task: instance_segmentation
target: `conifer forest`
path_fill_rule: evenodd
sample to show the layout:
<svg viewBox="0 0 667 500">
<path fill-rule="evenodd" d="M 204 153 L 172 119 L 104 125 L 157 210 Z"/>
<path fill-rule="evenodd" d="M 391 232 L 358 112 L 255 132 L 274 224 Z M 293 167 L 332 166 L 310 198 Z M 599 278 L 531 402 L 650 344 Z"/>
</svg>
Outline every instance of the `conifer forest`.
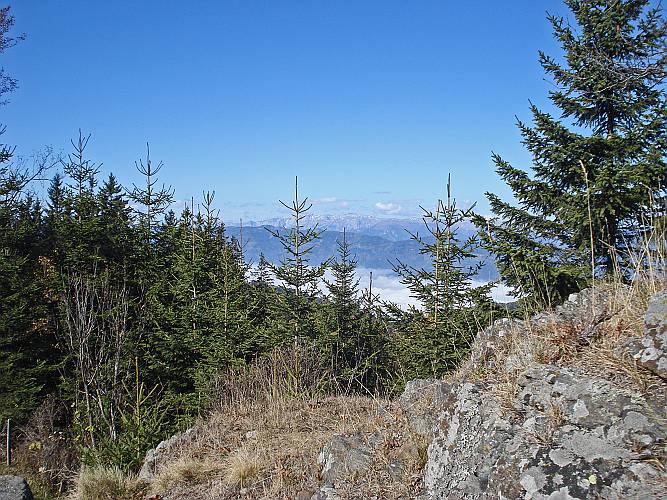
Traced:
<svg viewBox="0 0 667 500">
<path fill-rule="evenodd" d="M 275 200 L 276 213 L 289 213 L 291 225 L 265 229 L 283 250 L 281 260 L 247 258 L 243 238 L 227 234 L 213 186 L 202 186 L 202 196 L 177 207 L 178 186 L 165 185 L 162 177 L 171 164 L 147 143 L 133 167 L 143 181 L 133 184 L 114 174 L 100 175 L 101 159 L 88 153 L 98 137 L 82 123 L 69 142 L 21 158 L 14 144 L 0 144 L 0 422 L 13 426 L 15 442 L 39 448 L 48 436 L 59 436 L 58 457 L 69 470 L 100 464 L 136 472 L 149 449 L 236 396 L 232 386 L 262 360 L 295 358 L 282 366 L 287 392 L 318 397 L 331 394 L 394 397 L 410 379 L 442 377 L 463 362 L 477 333 L 500 317 L 519 317 L 557 305 L 594 282 L 617 280 L 628 283 L 650 262 L 650 252 L 664 252 L 667 223 L 667 104 L 665 86 L 667 62 L 667 26 L 663 11 L 648 0 L 565 0 L 569 18 L 548 15 L 545 21 L 560 49 L 558 54 L 539 52 L 539 62 L 552 86 L 547 97 L 555 112 L 533 105 L 516 111 L 522 144 L 533 160 L 530 166 L 511 165 L 499 152 L 488 154 L 499 179 L 513 192 L 513 199 L 487 192 L 490 214 L 456 202 L 457 178 L 451 177 L 441 197 L 421 209 L 423 228 L 410 236 L 431 265 L 419 268 L 395 259 L 393 272 L 421 306 L 401 307 L 378 296 L 372 285 L 360 286 L 354 246 L 343 231 L 335 254 L 323 263 L 310 258 L 326 228 L 307 224 L 312 202 L 295 179 L 286 179 L 294 198 Z M 484 251 L 515 298 L 511 304 L 495 303 L 489 292 L 496 282 L 479 285 L 477 256 Z M 0 9 L 0 57 L 25 41 L 13 9 L 9 6 Z M 12 106 L 11 95 L 21 82 L 4 69 L 0 73 L 0 110 Z M 68 478 L 53 472 L 50 488 L 66 491 Z M 465 223 L 476 228 L 473 237 L 459 231 Z M 13 126 L 1 119 L 3 136 Z M 31 460 L 15 455 L 29 469 Z"/>
</svg>

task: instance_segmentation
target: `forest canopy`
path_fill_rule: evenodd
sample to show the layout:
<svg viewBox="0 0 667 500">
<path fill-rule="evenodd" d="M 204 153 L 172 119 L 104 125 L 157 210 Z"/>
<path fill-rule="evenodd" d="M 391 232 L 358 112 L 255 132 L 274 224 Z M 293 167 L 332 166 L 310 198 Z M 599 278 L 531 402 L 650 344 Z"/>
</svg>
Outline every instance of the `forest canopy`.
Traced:
<svg viewBox="0 0 667 500">
<path fill-rule="evenodd" d="M 650 254 L 664 252 L 667 203 L 667 108 L 665 80 L 667 29 L 662 11 L 641 0 L 614 1 L 567 0 L 573 23 L 552 15 L 547 18 L 562 53 L 539 53 L 539 62 L 555 88 L 548 94 L 557 114 L 530 105 L 531 121 L 516 123 L 533 164 L 521 170 L 493 153 L 497 174 L 513 193 L 514 202 L 488 192 L 492 215 L 484 216 L 472 208 L 459 209 L 451 183 L 432 207 L 423 208 L 423 231 L 411 236 L 431 264 L 420 269 L 396 260 L 394 270 L 422 306 L 403 309 L 378 298 L 371 287 L 360 289 L 354 249 L 344 232 L 335 255 L 322 264 L 308 260 L 324 228 L 303 225 L 311 204 L 295 182 L 294 199 L 280 202 L 294 220 L 290 229 L 270 230 L 283 249 L 283 260 L 248 262 L 242 242 L 227 234 L 212 188 L 177 212 L 174 207 L 175 189 L 159 180 L 164 165 L 149 147 L 135 165 L 144 182 L 126 186 L 116 175 L 100 176 L 100 160 L 87 154 L 94 136 L 79 130 L 64 156 L 46 148 L 29 160 L 16 157 L 13 144 L 0 145 L 0 418 L 28 426 L 47 410 L 53 415 L 43 440 L 58 433 L 70 445 L 70 463 L 108 464 L 135 471 L 150 447 L 227 398 L 225 381 L 275 352 L 305 353 L 289 374 L 294 393 L 396 394 L 410 378 L 441 377 L 461 363 L 477 333 L 497 318 L 553 306 L 597 280 L 631 280 L 652 262 Z M 470 258 L 483 247 L 493 255 L 503 282 L 515 290 L 515 309 L 494 303 L 489 294 L 490 285 L 477 286 Z M 0 9 L 0 56 L 24 38 L 15 33 L 12 10 Z M 2 106 L 19 82 L 1 70 L 0 99 Z M 473 221 L 479 232 L 463 239 L 458 228 Z M 34 188 L 36 179 L 50 179 L 45 194 Z"/>
</svg>

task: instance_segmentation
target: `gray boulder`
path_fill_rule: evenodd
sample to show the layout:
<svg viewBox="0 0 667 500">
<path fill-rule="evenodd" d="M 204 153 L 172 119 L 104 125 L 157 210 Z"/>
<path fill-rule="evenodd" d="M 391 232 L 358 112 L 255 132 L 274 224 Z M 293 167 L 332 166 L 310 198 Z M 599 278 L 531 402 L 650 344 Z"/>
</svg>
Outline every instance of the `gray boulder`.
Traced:
<svg viewBox="0 0 667 500">
<path fill-rule="evenodd" d="M 360 436 L 350 436 L 336 435 L 331 440 L 323 449 L 318 457 L 318 461 L 322 468 L 322 475 L 326 485 L 335 487 L 342 481 L 344 481 L 356 474 L 362 474 L 371 466 L 373 450 L 366 445 Z"/>
<path fill-rule="evenodd" d="M 650 302 L 645 318 L 645 334 L 641 342 L 641 349 L 632 356 L 638 361 L 636 362 L 664 379 L 667 379 L 667 290 L 653 296 Z"/>
<path fill-rule="evenodd" d="M 644 322 L 644 333 L 642 337 L 629 339 L 617 347 L 614 351 L 615 355 L 621 358 L 629 356 L 640 366 L 667 380 L 667 290 L 656 294 L 651 298 Z"/>
<path fill-rule="evenodd" d="M 437 409 L 442 407 L 449 400 L 451 384 L 435 379 L 417 379 L 408 382 L 402 394 L 399 398 L 399 403 L 408 421 L 413 432 L 420 436 L 426 438 L 430 441 L 434 436 L 438 427 L 438 416 Z"/>
<path fill-rule="evenodd" d="M 143 463 L 138 475 L 139 479 L 149 482 L 153 480 L 160 464 L 163 460 L 175 448 L 186 444 L 194 440 L 198 434 L 199 430 L 197 427 L 192 427 L 180 434 L 175 435 L 161 442 L 154 448 L 147 452 Z"/>
<path fill-rule="evenodd" d="M 424 472 L 424 499 L 458 498 L 483 499 L 584 499 L 667 498 L 667 475 L 662 467 L 667 457 L 667 439 L 665 389 L 659 382 L 644 392 L 607 378 L 597 377 L 576 367 L 545 364 L 531 352 L 530 340 L 522 340 L 521 329 L 563 326 L 565 331 L 574 327 L 579 348 L 583 349 L 598 336 L 598 327 L 614 313 L 609 304 L 628 290 L 622 289 L 613 292 L 587 290 L 573 296 L 555 311 L 534 316 L 526 325 L 506 320 L 498 322 L 481 332 L 473 345 L 470 358 L 449 382 L 440 406 L 435 408 L 437 431 L 428 449 L 428 458 Z M 631 356 L 639 365 L 667 379 L 667 291 L 652 297 L 645 318 L 644 336 L 627 342 L 616 351 L 616 355 Z M 517 381 L 511 394 L 493 392 L 493 383 L 471 382 L 477 370 L 486 366 Z M 510 328 L 514 329 L 514 342 L 523 342 L 520 362 L 515 362 L 503 344 Z M 409 400 L 418 400 L 418 394 L 411 394 Z"/>
<path fill-rule="evenodd" d="M 8 475 L 0 476 L 0 500 L 33 500 L 33 495 L 27 482 L 23 477 Z"/>
<path fill-rule="evenodd" d="M 665 459 L 667 435 L 661 417 L 654 414 L 639 395 L 621 388 L 606 380 L 588 377 L 574 369 L 537 364 L 519 377 L 518 409 L 514 418 L 503 415 L 497 402 L 480 384 L 465 383 L 459 387 L 452 405 L 443 409 L 440 422 L 440 431 L 429 447 L 424 479 L 425 498 L 459 498 L 482 499 L 499 498 L 566 499 L 607 498 L 634 498 L 640 491 L 644 498 L 660 498 L 664 496 L 664 473 L 653 465 Z"/>
</svg>

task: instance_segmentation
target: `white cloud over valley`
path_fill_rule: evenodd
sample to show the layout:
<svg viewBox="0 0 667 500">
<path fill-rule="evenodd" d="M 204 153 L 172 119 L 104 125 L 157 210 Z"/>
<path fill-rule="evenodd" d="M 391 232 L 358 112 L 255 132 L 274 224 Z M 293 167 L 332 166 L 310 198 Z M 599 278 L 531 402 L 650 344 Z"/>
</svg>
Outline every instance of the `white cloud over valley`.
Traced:
<svg viewBox="0 0 667 500">
<path fill-rule="evenodd" d="M 385 213 L 390 214 L 394 214 L 398 213 L 402 210 L 402 206 L 396 203 L 390 202 L 376 202 L 374 206 L 377 209 Z"/>
</svg>

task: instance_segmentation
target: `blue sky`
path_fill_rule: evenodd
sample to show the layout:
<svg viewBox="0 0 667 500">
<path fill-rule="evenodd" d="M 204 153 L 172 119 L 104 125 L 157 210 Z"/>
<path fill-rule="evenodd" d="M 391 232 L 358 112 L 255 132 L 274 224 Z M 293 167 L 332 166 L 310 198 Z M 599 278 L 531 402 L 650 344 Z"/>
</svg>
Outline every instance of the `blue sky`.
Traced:
<svg viewBox="0 0 667 500">
<path fill-rule="evenodd" d="M 279 1 L 69 1 L 21 0 L 12 3 L 18 31 L 27 33 L 27 40 L 2 55 L 1 64 L 21 85 L 1 111 L 0 121 L 8 126 L 4 139 L 25 156 L 47 144 L 65 152 L 79 127 L 92 136 L 88 152 L 94 161 L 104 162 L 103 172 L 113 171 L 125 185 L 140 181 L 133 168 L 149 140 L 153 159 L 165 161 L 161 179 L 175 187 L 178 200 L 200 197 L 203 189 L 214 190 L 225 220 L 268 218 L 285 214 L 276 200 L 291 197 L 294 175 L 299 175 L 301 191 L 311 197 L 320 213 L 354 212 L 377 215 L 407 216 L 419 213 L 418 204 L 429 204 L 443 195 L 447 173 L 452 173 L 455 195 L 461 204 L 477 200 L 482 213 L 487 209 L 483 194 L 488 190 L 510 196 L 495 174 L 490 154 L 494 150 L 521 167 L 530 164 L 515 126 L 515 115 L 529 121 L 528 100 L 548 109 L 547 91 L 551 88 L 537 61 L 538 49 L 559 55 L 544 13 L 567 14 L 562 2 L 549 0 L 475 1 Z"/>
</svg>

